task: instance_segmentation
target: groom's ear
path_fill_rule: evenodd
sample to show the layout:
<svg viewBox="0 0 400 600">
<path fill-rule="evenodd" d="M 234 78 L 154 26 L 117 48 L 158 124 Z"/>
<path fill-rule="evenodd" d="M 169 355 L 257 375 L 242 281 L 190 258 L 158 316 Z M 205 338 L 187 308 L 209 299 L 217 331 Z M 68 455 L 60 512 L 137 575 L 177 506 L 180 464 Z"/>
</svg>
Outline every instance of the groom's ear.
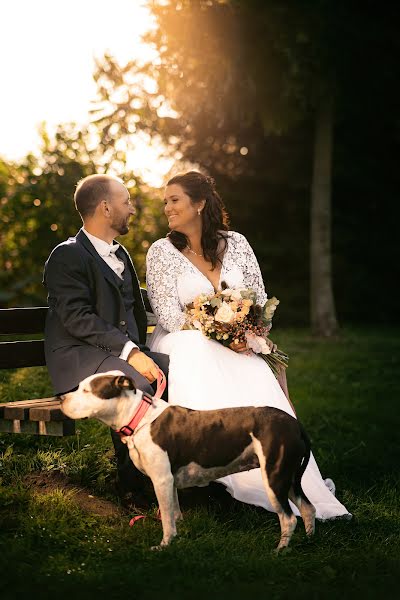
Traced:
<svg viewBox="0 0 400 600">
<path fill-rule="evenodd" d="M 114 382 L 113 381 L 114 386 L 120 389 L 125 389 L 132 390 L 136 392 L 136 387 L 133 380 L 129 377 L 124 375 L 123 376 L 119 376 L 115 377 Z"/>
<path fill-rule="evenodd" d="M 97 216 L 102 216 L 107 218 L 110 217 L 110 209 L 107 200 L 101 200 L 97 206 L 96 207 L 95 211 L 97 211 Z"/>
</svg>

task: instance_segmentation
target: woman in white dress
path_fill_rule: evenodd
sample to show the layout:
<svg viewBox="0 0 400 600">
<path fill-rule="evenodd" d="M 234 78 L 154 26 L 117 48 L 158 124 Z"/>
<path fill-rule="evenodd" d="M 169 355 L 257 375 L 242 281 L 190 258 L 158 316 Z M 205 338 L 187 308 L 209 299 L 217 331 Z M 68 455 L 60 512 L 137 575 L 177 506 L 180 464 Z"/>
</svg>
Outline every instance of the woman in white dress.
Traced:
<svg viewBox="0 0 400 600">
<path fill-rule="evenodd" d="M 263 305 L 267 298 L 258 262 L 249 244 L 243 235 L 229 230 L 227 215 L 212 179 L 193 171 L 173 178 L 167 184 L 165 195 L 165 212 L 170 230 L 168 237 L 155 242 L 147 253 L 147 290 L 158 324 L 152 335 L 151 350 L 168 354 L 170 358 L 169 377 L 169 403 L 193 409 L 204 410 L 238 406 L 270 406 L 279 408 L 294 416 L 292 406 L 267 364 L 255 354 L 236 352 L 206 337 L 199 331 L 183 330 L 185 319 L 183 308 L 201 293 L 210 293 L 221 288 L 223 280 L 230 287 L 250 287 L 256 292 L 258 304 Z M 303 490 L 316 509 L 316 517 L 323 520 L 341 516 L 351 516 L 346 509 L 335 497 L 333 481 L 322 478 L 312 454 L 302 480 Z M 219 479 L 235 499 L 273 511 L 265 492 L 259 468 Z M 297 508 L 291 503 L 292 510 L 298 515 Z"/>
</svg>

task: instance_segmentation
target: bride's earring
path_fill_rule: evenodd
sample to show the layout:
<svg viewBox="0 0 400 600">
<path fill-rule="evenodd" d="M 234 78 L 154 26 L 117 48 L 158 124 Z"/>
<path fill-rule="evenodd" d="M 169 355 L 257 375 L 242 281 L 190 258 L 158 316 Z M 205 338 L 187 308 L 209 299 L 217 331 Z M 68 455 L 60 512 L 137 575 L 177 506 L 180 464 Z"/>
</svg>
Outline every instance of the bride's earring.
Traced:
<svg viewBox="0 0 400 600">
<path fill-rule="evenodd" d="M 200 217 L 201 211 L 201 209 L 198 209 L 198 214 Z"/>
</svg>

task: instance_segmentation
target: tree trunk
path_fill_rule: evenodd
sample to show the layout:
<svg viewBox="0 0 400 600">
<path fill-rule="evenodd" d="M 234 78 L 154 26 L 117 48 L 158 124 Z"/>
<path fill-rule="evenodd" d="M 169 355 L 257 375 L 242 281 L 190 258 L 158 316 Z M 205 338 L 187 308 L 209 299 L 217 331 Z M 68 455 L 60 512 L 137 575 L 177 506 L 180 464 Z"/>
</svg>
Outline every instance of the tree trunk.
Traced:
<svg viewBox="0 0 400 600">
<path fill-rule="evenodd" d="M 326 337 L 334 335 L 338 329 L 332 287 L 331 246 L 331 182 L 333 135 L 333 100 L 330 96 L 321 101 L 316 113 L 315 124 L 315 140 L 314 147 L 311 212 L 311 325 L 313 334 Z"/>
</svg>

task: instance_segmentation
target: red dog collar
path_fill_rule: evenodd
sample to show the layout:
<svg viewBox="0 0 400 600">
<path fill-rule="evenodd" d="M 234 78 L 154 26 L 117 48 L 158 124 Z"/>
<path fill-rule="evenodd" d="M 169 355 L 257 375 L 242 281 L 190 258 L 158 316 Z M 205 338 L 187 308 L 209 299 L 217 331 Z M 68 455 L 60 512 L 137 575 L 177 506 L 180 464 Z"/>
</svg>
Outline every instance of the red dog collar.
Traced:
<svg viewBox="0 0 400 600">
<path fill-rule="evenodd" d="M 121 437 L 124 436 L 130 436 L 132 435 L 149 408 L 151 406 L 153 397 L 145 392 L 142 392 L 142 399 L 138 408 L 128 425 L 123 426 L 118 430 L 116 430 L 116 433 L 119 433 Z M 160 398 L 166 386 L 166 379 L 164 373 L 159 369 L 157 380 L 157 389 L 154 398 Z"/>
<path fill-rule="evenodd" d="M 116 431 L 118 433 L 122 436 L 131 436 L 134 432 L 139 423 L 146 413 L 152 403 L 152 397 L 143 391 L 142 395 L 142 399 L 138 408 L 134 415 L 129 424 L 122 427 Z"/>
</svg>

